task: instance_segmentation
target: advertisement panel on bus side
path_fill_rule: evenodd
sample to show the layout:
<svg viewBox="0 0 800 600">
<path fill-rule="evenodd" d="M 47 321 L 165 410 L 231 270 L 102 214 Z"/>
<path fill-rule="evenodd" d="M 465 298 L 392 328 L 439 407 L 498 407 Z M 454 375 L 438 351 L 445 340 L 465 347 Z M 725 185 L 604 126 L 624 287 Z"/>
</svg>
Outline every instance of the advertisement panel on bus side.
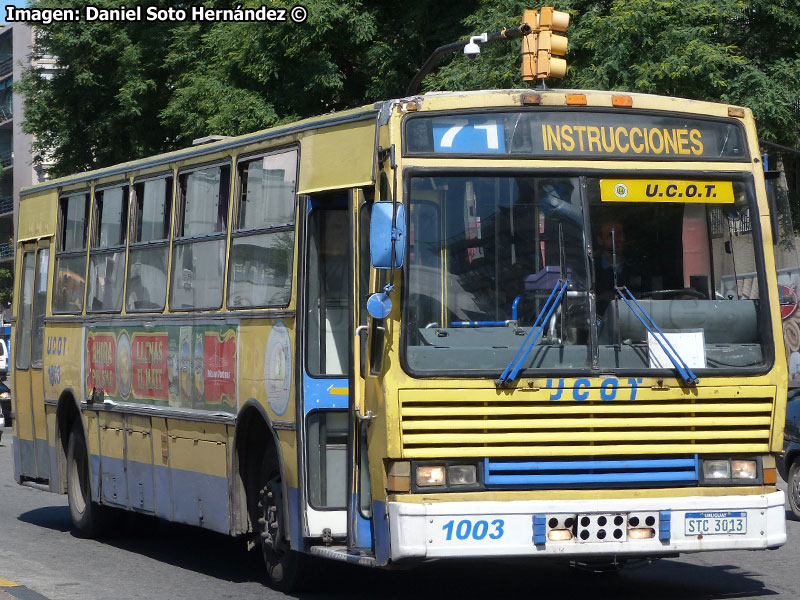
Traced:
<svg viewBox="0 0 800 600">
<path fill-rule="evenodd" d="M 162 325 L 158 327 L 130 326 L 125 327 L 91 326 L 86 331 L 86 390 L 103 390 L 104 395 L 112 400 L 184 408 L 203 409 L 235 413 L 237 408 L 236 391 L 236 371 L 238 326 L 230 324 L 215 325 L 201 324 L 184 325 Z"/>
</svg>

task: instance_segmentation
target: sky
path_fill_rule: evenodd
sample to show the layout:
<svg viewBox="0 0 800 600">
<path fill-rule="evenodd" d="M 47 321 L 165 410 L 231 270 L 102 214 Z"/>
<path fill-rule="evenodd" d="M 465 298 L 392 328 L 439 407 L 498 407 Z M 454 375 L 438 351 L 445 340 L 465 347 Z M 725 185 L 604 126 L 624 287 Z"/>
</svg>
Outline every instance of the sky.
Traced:
<svg viewBox="0 0 800 600">
<path fill-rule="evenodd" d="M 27 1 L 23 0 L 22 1 L 8 2 L 4 2 L 2 6 L 2 10 L 0 10 L 0 24 L 6 24 L 5 16 L 6 14 L 5 6 L 11 6 L 24 7 L 27 5 Z"/>
</svg>

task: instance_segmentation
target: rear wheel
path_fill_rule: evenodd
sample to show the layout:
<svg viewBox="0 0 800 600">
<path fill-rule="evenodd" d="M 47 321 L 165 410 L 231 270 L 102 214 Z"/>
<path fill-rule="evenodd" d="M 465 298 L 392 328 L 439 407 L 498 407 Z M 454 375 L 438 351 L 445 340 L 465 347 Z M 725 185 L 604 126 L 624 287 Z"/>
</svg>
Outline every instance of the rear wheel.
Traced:
<svg viewBox="0 0 800 600">
<path fill-rule="evenodd" d="M 800 519 L 800 456 L 792 464 L 788 476 L 788 493 L 790 506 L 792 511 L 796 518 Z"/>
<path fill-rule="evenodd" d="M 92 499 L 88 451 L 80 423 L 75 422 L 69 438 L 67 456 L 67 482 L 68 502 L 74 533 L 80 537 L 92 538 L 104 536 L 108 533 L 111 523 L 110 509 L 94 503 Z"/>
<path fill-rule="evenodd" d="M 310 557 L 291 549 L 287 538 L 282 489 L 280 476 L 271 456 L 267 453 L 262 466 L 262 486 L 259 491 L 257 507 L 258 521 L 258 529 L 262 554 L 271 586 L 280 591 L 291 592 L 299 589 L 305 577 Z"/>
</svg>

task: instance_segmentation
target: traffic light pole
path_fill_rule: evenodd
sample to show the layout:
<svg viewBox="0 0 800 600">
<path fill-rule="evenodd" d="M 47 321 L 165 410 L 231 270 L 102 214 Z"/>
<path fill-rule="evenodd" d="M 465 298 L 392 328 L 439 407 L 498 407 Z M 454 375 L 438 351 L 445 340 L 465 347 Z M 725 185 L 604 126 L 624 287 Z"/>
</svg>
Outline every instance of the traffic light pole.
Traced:
<svg viewBox="0 0 800 600">
<path fill-rule="evenodd" d="M 484 41 L 483 36 L 475 36 L 469 41 L 461 41 L 455 42 L 441 46 L 434 51 L 418 71 L 410 83 L 406 92 L 406 96 L 411 96 L 417 94 L 420 86 L 425 76 L 432 70 L 439 58 L 446 54 L 461 50 L 470 43 L 479 41 L 483 43 L 487 43 L 501 39 L 509 40 L 522 37 L 531 33 L 532 29 L 529 24 L 523 23 L 519 27 L 509 28 L 505 28 L 499 32 L 484 34 L 486 39 Z"/>
</svg>

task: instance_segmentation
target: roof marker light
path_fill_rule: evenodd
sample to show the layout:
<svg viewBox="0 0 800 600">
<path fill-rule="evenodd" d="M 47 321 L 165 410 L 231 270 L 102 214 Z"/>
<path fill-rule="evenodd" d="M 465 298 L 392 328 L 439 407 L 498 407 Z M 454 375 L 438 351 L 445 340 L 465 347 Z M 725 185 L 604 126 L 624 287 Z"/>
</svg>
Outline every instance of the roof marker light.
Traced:
<svg viewBox="0 0 800 600">
<path fill-rule="evenodd" d="M 580 105 L 584 106 L 587 105 L 587 99 L 585 94 L 566 94 L 566 105 Z"/>
</svg>

